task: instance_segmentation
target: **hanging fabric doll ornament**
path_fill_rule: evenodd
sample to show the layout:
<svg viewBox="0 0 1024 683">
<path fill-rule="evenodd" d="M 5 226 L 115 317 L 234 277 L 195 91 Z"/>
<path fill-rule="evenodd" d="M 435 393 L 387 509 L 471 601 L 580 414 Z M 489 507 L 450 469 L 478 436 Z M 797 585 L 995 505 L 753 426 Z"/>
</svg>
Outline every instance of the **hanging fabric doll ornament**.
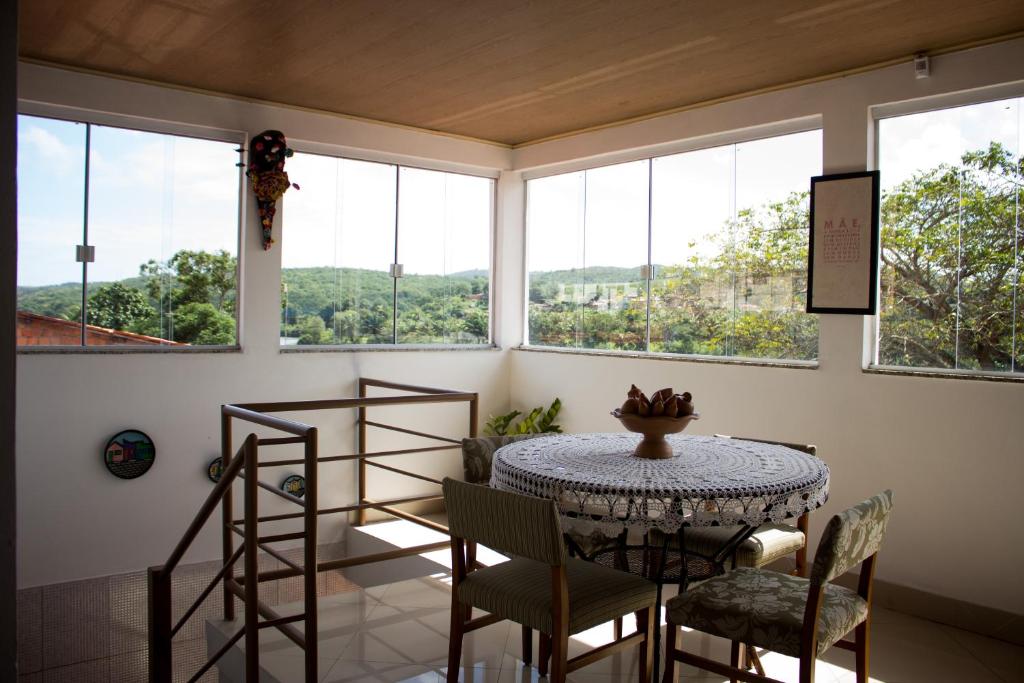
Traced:
<svg viewBox="0 0 1024 683">
<path fill-rule="evenodd" d="M 272 229 L 277 200 L 292 186 L 299 190 L 299 185 L 290 182 L 287 174 L 284 170 L 285 158 L 293 156 L 293 150 L 287 147 L 286 138 L 282 132 L 274 130 L 267 130 L 253 137 L 250 146 L 248 167 L 246 173 L 250 180 L 253 192 L 255 196 L 262 229 L 262 242 L 264 250 L 269 250 L 274 242 L 272 238 Z"/>
</svg>

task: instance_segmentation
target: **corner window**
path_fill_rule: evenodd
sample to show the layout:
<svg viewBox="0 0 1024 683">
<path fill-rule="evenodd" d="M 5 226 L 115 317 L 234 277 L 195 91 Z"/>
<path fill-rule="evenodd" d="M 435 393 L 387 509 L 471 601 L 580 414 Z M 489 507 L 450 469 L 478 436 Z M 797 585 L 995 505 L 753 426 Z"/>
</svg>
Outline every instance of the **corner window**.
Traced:
<svg viewBox="0 0 1024 683">
<path fill-rule="evenodd" d="M 301 184 L 301 190 L 285 194 L 283 214 L 281 344 L 334 346 L 376 344 L 476 345 L 490 343 L 489 288 L 494 181 L 488 178 L 298 152 L 289 162 L 289 175 Z"/>
<path fill-rule="evenodd" d="M 18 345 L 23 346 L 221 346 L 237 344 L 237 264 L 240 173 L 236 143 L 21 115 L 18 119 Z"/>
<path fill-rule="evenodd" d="M 876 359 L 879 365 L 904 367 L 1016 373 L 1024 372 L 1024 314 L 1022 310 L 1022 256 L 1024 237 L 1021 220 L 1024 179 L 1020 140 L 1024 127 L 1024 97 L 886 118 L 878 121 L 878 144 L 882 186 L 881 285 Z"/>
<path fill-rule="evenodd" d="M 529 341 L 531 345 L 783 360 L 814 360 L 817 356 L 817 316 L 805 314 L 808 192 L 810 177 L 821 173 L 821 132 L 809 131 L 530 180 L 528 184 L 529 273 L 528 306 Z"/>
</svg>

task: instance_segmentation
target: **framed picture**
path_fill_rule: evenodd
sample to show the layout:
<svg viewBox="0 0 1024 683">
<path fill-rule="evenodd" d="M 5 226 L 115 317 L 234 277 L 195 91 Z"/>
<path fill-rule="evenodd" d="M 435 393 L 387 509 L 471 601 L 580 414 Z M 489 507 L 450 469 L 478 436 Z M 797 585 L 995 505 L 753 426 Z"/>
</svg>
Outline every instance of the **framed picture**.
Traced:
<svg viewBox="0 0 1024 683">
<path fill-rule="evenodd" d="M 808 281 L 807 312 L 814 313 L 874 315 L 877 310 L 880 179 L 878 170 L 812 177 L 811 181 L 810 230 L 808 257 Z"/>
</svg>

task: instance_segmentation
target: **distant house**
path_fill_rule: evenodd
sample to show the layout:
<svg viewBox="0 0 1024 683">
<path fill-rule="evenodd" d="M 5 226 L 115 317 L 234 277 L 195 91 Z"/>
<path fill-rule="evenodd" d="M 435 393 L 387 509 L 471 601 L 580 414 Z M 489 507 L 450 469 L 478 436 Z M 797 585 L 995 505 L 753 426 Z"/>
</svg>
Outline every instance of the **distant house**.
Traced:
<svg viewBox="0 0 1024 683">
<path fill-rule="evenodd" d="M 22 346 L 33 346 L 52 345 L 81 346 L 81 323 L 20 310 L 17 313 L 17 345 Z M 187 345 L 150 336 L 91 325 L 86 325 L 86 343 L 91 346 L 134 345 L 153 346 L 157 345 L 170 346 L 178 346 Z"/>
<path fill-rule="evenodd" d="M 119 463 L 124 461 L 124 448 L 120 443 L 114 442 L 107 450 L 107 457 L 111 463 Z"/>
</svg>

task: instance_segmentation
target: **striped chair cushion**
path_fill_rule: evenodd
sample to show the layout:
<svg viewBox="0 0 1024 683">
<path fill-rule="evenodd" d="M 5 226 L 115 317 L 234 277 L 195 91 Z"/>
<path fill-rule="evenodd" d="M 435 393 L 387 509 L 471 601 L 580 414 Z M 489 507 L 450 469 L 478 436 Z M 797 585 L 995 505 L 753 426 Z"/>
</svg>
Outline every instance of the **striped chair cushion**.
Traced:
<svg viewBox="0 0 1024 683">
<path fill-rule="evenodd" d="M 757 528 L 753 535 L 741 544 L 736 553 L 736 567 L 761 567 L 797 551 L 806 544 L 805 534 L 794 527 L 782 524 L 766 524 Z M 688 551 L 707 557 L 713 556 L 739 531 L 739 527 L 695 527 L 684 529 L 684 541 Z"/>
<path fill-rule="evenodd" d="M 551 567 L 538 562 L 517 558 L 492 567 L 471 571 L 459 585 L 458 598 L 460 602 L 503 617 L 548 634 L 552 633 Z M 569 634 L 577 633 L 620 616 L 653 606 L 656 599 L 656 586 L 644 579 L 570 557 L 566 564 L 569 599 Z"/>
<path fill-rule="evenodd" d="M 804 615 L 810 582 L 806 579 L 766 570 L 739 568 L 734 571 L 711 579 L 669 600 L 665 606 L 668 622 L 792 656 L 799 656 Z M 834 584 L 826 584 L 818 623 L 817 654 L 822 653 L 868 617 L 868 603 L 855 592 Z"/>
</svg>

